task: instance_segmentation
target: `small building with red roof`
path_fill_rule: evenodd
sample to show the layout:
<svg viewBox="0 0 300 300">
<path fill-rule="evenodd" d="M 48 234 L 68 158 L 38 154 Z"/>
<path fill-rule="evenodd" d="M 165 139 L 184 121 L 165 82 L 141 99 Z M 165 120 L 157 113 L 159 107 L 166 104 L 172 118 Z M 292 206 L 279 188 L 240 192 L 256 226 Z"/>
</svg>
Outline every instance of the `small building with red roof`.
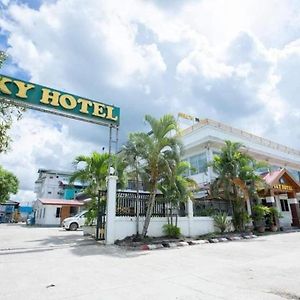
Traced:
<svg viewBox="0 0 300 300">
<path fill-rule="evenodd" d="M 34 205 L 35 215 L 35 222 L 37 225 L 52 226 L 57 226 L 61 225 L 62 221 L 66 218 L 74 216 L 82 210 L 84 205 L 83 201 L 74 200 L 56 199 L 37 199 Z"/>
</svg>

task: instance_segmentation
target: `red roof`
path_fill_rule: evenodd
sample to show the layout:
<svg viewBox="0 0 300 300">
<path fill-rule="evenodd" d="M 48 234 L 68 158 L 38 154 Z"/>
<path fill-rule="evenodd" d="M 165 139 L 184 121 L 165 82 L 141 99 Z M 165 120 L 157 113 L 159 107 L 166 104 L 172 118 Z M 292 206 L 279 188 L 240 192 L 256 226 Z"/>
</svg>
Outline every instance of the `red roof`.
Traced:
<svg viewBox="0 0 300 300">
<path fill-rule="evenodd" d="M 292 185 L 294 191 L 298 192 L 300 191 L 300 187 L 299 182 L 298 182 L 294 179 L 292 175 L 290 175 L 288 171 L 284 168 L 283 169 L 277 170 L 269 173 L 264 176 L 263 178 L 265 181 L 269 186 L 273 186 L 274 184 L 278 184 L 279 180 L 284 176 L 288 178 L 289 185 Z"/>
<path fill-rule="evenodd" d="M 47 205 L 58 205 L 75 206 L 80 206 L 84 205 L 84 203 L 80 201 L 74 200 L 56 199 L 38 199 L 42 204 Z"/>
<path fill-rule="evenodd" d="M 279 179 L 285 171 L 285 169 L 280 169 L 282 170 L 277 170 L 266 174 L 263 178 L 266 182 L 267 184 L 272 185 L 275 181 L 279 180 Z"/>
</svg>

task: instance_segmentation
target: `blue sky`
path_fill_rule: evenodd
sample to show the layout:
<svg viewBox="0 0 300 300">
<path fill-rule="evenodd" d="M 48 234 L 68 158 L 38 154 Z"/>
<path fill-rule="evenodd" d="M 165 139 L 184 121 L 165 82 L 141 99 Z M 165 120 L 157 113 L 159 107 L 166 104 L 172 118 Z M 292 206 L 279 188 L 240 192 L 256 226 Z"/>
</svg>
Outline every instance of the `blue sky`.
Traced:
<svg viewBox="0 0 300 300">
<path fill-rule="evenodd" d="M 297 97 L 300 92 L 298 76 L 300 67 L 300 3 L 296 0 L 216 0 L 188 1 L 88 0 L 26 1 L 0 0 L 0 48 L 8 53 L 9 59 L 2 73 L 121 107 L 121 141 L 125 141 L 129 131 L 148 130 L 143 120 L 144 114 L 151 114 L 158 117 L 166 113 L 184 112 L 202 118 L 211 118 L 294 147 L 300 148 L 300 103 Z M 21 182 L 20 198 L 34 198 L 33 188 L 38 168 L 48 168 L 69 169 L 75 156 L 81 153 L 88 154 L 92 151 L 107 147 L 108 134 L 106 128 L 28 110 L 21 121 L 16 123 L 11 131 L 14 141 L 11 152 L 0 157 L 0 163 L 17 174 Z"/>
</svg>

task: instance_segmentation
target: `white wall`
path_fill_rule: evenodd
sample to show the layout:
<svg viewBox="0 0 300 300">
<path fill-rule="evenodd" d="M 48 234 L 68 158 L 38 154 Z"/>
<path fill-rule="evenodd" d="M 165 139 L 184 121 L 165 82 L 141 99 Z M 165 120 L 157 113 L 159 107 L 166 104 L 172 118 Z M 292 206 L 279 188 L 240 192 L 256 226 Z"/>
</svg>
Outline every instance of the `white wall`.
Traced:
<svg viewBox="0 0 300 300">
<path fill-rule="evenodd" d="M 195 217 L 191 218 L 185 217 L 178 217 L 178 226 L 181 230 L 181 234 L 185 236 L 189 236 L 193 237 L 209 233 L 215 231 L 213 219 L 210 217 Z M 115 217 L 115 240 L 120 239 L 136 234 L 136 217 Z M 149 236 L 157 237 L 164 236 L 163 229 L 163 225 L 167 223 L 167 218 L 158 218 L 152 217 L 150 223 L 149 228 L 147 234 Z M 144 218 L 140 220 L 139 231 L 141 234 L 144 222 Z"/>
<path fill-rule="evenodd" d="M 61 206 L 51 205 L 42 205 L 40 201 L 37 201 L 37 202 L 34 208 L 36 209 L 35 218 L 35 223 L 38 225 L 52 225 L 59 226 L 60 224 L 60 217 L 56 218 L 56 210 L 57 208 L 61 208 Z M 45 210 L 45 216 L 44 213 L 44 208 Z"/>
<path fill-rule="evenodd" d="M 56 210 L 57 208 L 61 208 L 63 206 L 48 205 L 44 206 L 46 207 L 45 224 L 46 225 L 60 225 L 61 219 L 60 217 L 56 218 Z"/>
</svg>

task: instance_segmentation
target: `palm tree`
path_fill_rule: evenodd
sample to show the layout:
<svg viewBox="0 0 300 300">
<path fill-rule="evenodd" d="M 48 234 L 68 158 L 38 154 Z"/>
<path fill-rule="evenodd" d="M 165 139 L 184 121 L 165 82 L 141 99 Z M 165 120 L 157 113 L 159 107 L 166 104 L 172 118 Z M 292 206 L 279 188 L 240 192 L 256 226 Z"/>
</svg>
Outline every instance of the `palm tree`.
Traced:
<svg viewBox="0 0 300 300">
<path fill-rule="evenodd" d="M 126 163 L 129 169 L 127 173 L 129 177 L 133 178 L 135 180 L 136 190 L 136 235 L 139 236 L 139 219 L 140 211 L 139 190 L 140 188 L 139 183 L 141 179 L 145 177 L 144 168 L 142 164 L 142 155 L 141 157 L 142 144 L 140 144 L 141 138 L 140 140 L 139 135 L 130 133 L 127 143 L 123 147 L 121 154 L 121 156 Z"/>
<path fill-rule="evenodd" d="M 126 165 L 124 161 L 119 157 L 115 155 L 104 153 L 93 152 L 90 156 L 80 155 L 75 158 L 74 165 L 78 166 L 81 164 L 85 165 L 73 173 L 70 178 L 70 183 L 74 183 L 75 179 L 87 184 L 87 186 L 85 189 L 86 194 L 90 196 L 91 200 L 88 205 L 88 213 L 87 217 L 90 222 L 97 216 L 97 212 L 99 209 L 98 199 L 104 206 L 105 202 L 105 197 L 99 198 L 99 191 L 106 189 L 106 177 L 108 176 L 109 166 L 111 164 L 115 166 L 116 172 L 118 176 L 118 185 L 121 187 L 125 185 L 126 181 L 126 177 L 124 171 Z"/>
<path fill-rule="evenodd" d="M 171 173 L 171 167 L 175 161 L 180 162 L 180 155 L 182 151 L 182 146 L 177 135 L 178 131 L 178 127 L 175 118 L 171 115 L 166 115 L 158 119 L 155 118 L 147 114 L 145 117 L 146 122 L 150 125 L 152 131 L 148 134 L 144 133 L 133 133 L 130 138 L 135 141 L 137 148 L 139 157 L 141 158 L 141 162 L 149 184 L 150 197 L 147 209 L 145 221 L 142 232 L 142 237 L 146 236 L 152 214 L 159 182 L 165 174 Z"/>
<path fill-rule="evenodd" d="M 80 155 L 76 157 L 73 163 L 77 167 L 81 164 L 83 164 L 83 168 L 78 169 L 71 175 L 70 179 L 70 183 L 72 183 L 76 180 L 80 180 L 84 183 L 87 183 L 86 193 L 93 198 L 97 196 L 100 189 L 105 189 L 106 183 L 106 178 L 108 174 L 108 170 L 109 162 L 110 155 L 107 153 L 103 153 L 93 152 L 90 156 Z"/>
<path fill-rule="evenodd" d="M 123 172 L 127 164 L 122 158 L 118 156 L 113 154 L 93 152 L 90 156 L 80 155 L 76 157 L 73 164 L 78 167 L 80 163 L 84 165 L 84 167 L 79 169 L 74 172 L 70 178 L 70 183 L 72 183 L 76 180 L 79 180 L 83 182 L 88 184 L 86 190 L 87 194 L 92 197 L 96 197 L 99 190 L 106 188 L 106 178 L 108 175 L 108 169 L 110 164 L 114 166 L 116 170 L 116 174 L 118 175 L 118 186 L 123 187 L 126 183 L 126 174 Z"/>
<path fill-rule="evenodd" d="M 90 156 L 80 155 L 76 157 L 73 163 L 76 167 L 83 165 L 83 168 L 77 169 L 71 176 L 69 180 L 71 184 L 76 180 L 79 180 L 87 185 L 84 191 L 92 199 L 88 204 L 87 220 L 90 224 L 96 218 L 100 209 L 100 201 L 104 206 L 104 198 L 100 199 L 100 190 L 104 190 L 106 187 L 106 178 L 108 174 L 110 155 L 107 153 L 103 153 L 93 152 Z"/>
<path fill-rule="evenodd" d="M 181 161 L 175 164 L 171 169 L 171 173 L 166 174 L 166 175 L 159 184 L 159 189 L 163 194 L 165 199 L 167 199 L 171 204 L 170 214 L 171 218 L 171 225 L 173 225 L 173 211 L 172 213 L 173 208 L 178 208 L 180 203 L 184 203 L 189 199 L 193 198 L 193 193 L 198 187 L 197 183 L 194 180 L 184 176 L 191 168 L 189 163 L 185 161 Z M 177 221 L 177 215 L 175 220 Z M 177 227 L 177 222 L 175 224 Z"/>
<path fill-rule="evenodd" d="M 256 185 L 262 181 L 255 171 L 258 168 L 262 166 L 262 164 L 257 163 L 252 157 L 240 151 L 243 144 L 229 141 L 225 141 L 225 145 L 222 149 L 220 155 L 215 156 L 211 164 L 218 177 L 212 184 L 212 191 L 213 195 L 217 195 L 229 200 L 233 209 L 233 222 L 236 229 L 241 231 L 244 230 L 245 225 L 249 219 L 249 217 L 245 210 L 245 201 L 250 198 L 257 198 Z"/>
</svg>

